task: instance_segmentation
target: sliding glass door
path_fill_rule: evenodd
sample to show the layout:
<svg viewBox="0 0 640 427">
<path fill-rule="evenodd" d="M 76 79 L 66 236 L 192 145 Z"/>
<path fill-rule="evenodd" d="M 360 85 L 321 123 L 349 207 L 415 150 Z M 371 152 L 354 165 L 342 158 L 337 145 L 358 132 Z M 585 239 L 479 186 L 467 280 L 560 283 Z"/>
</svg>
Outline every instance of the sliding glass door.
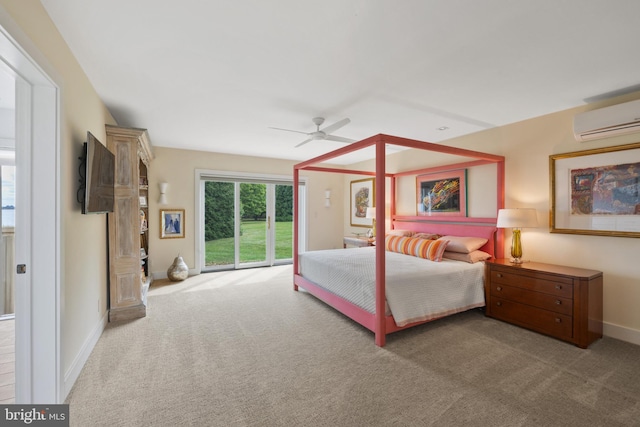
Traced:
<svg viewBox="0 0 640 427">
<path fill-rule="evenodd" d="M 204 183 L 204 217 L 205 267 L 226 267 L 235 265 L 235 184 L 231 182 L 208 181 Z"/>
<path fill-rule="evenodd" d="M 276 265 L 278 263 L 291 262 L 293 257 L 293 184 L 286 185 L 278 184 L 275 186 L 274 223 L 273 221 L 275 250 L 274 256 Z"/>
<path fill-rule="evenodd" d="M 236 179 L 226 181 L 222 179 L 205 179 L 204 184 L 204 212 L 203 216 L 204 244 L 204 262 L 202 271 L 265 266 L 292 262 L 293 214 L 293 188 L 291 183 L 278 183 L 253 179 L 249 181 Z"/>
<path fill-rule="evenodd" d="M 239 230 L 237 242 L 239 255 L 236 261 L 237 267 L 250 267 L 271 265 L 268 261 L 268 248 L 270 229 L 270 218 L 267 212 L 267 184 L 239 182 L 239 215 L 237 215 L 235 225 Z"/>
</svg>

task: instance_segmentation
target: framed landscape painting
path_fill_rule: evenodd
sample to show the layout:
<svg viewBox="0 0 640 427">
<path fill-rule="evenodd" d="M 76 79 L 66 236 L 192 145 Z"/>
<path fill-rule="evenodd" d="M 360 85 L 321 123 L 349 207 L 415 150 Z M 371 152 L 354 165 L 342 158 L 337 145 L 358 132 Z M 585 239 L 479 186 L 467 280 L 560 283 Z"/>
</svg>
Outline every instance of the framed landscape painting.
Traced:
<svg viewBox="0 0 640 427">
<path fill-rule="evenodd" d="M 443 216 L 467 216 L 466 189 L 466 169 L 459 169 L 450 171 L 421 175 L 417 176 L 416 180 L 417 200 L 417 215 L 422 216 L 440 215 Z"/>
</svg>

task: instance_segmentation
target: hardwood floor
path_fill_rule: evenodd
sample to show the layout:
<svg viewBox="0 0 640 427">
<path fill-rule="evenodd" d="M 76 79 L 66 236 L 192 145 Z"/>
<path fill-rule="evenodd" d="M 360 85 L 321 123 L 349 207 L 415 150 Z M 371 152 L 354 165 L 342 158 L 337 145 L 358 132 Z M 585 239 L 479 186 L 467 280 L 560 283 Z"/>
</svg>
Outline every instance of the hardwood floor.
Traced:
<svg viewBox="0 0 640 427">
<path fill-rule="evenodd" d="M 15 321 L 14 319 L 0 320 L 0 404 L 10 404 L 14 403 L 15 395 L 15 372 L 14 368 L 15 364 Z"/>
</svg>

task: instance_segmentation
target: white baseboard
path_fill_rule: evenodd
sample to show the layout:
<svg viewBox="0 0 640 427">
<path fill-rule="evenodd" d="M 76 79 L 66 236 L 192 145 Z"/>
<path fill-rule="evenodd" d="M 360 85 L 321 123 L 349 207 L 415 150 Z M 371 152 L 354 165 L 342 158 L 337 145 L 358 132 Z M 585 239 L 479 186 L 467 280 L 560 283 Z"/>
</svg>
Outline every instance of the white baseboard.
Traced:
<svg viewBox="0 0 640 427">
<path fill-rule="evenodd" d="M 636 345 L 640 345 L 640 331 L 622 326 L 604 322 L 603 325 L 603 334 L 606 336 L 628 342 Z"/>
<path fill-rule="evenodd" d="M 96 325 L 86 340 L 70 367 L 64 375 L 64 380 L 63 391 L 64 395 L 62 401 L 66 400 L 68 395 L 80 374 L 90 355 L 106 326 L 108 321 L 108 309 L 104 316 Z"/>
</svg>

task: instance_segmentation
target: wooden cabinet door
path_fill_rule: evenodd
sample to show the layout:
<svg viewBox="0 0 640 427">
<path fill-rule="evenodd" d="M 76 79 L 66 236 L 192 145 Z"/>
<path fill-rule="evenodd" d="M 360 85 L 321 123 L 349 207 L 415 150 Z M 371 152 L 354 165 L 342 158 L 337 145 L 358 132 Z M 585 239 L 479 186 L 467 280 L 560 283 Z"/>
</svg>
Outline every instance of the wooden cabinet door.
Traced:
<svg viewBox="0 0 640 427">
<path fill-rule="evenodd" d="M 108 135 L 108 148 L 115 154 L 116 162 L 116 171 L 114 183 L 114 212 L 109 214 L 110 256 L 110 320 L 116 320 L 118 309 L 131 307 L 142 306 L 140 271 L 140 226 L 138 188 L 139 181 L 137 140 L 116 135 Z M 128 313 L 126 317 L 142 317 L 137 314 Z"/>
</svg>

